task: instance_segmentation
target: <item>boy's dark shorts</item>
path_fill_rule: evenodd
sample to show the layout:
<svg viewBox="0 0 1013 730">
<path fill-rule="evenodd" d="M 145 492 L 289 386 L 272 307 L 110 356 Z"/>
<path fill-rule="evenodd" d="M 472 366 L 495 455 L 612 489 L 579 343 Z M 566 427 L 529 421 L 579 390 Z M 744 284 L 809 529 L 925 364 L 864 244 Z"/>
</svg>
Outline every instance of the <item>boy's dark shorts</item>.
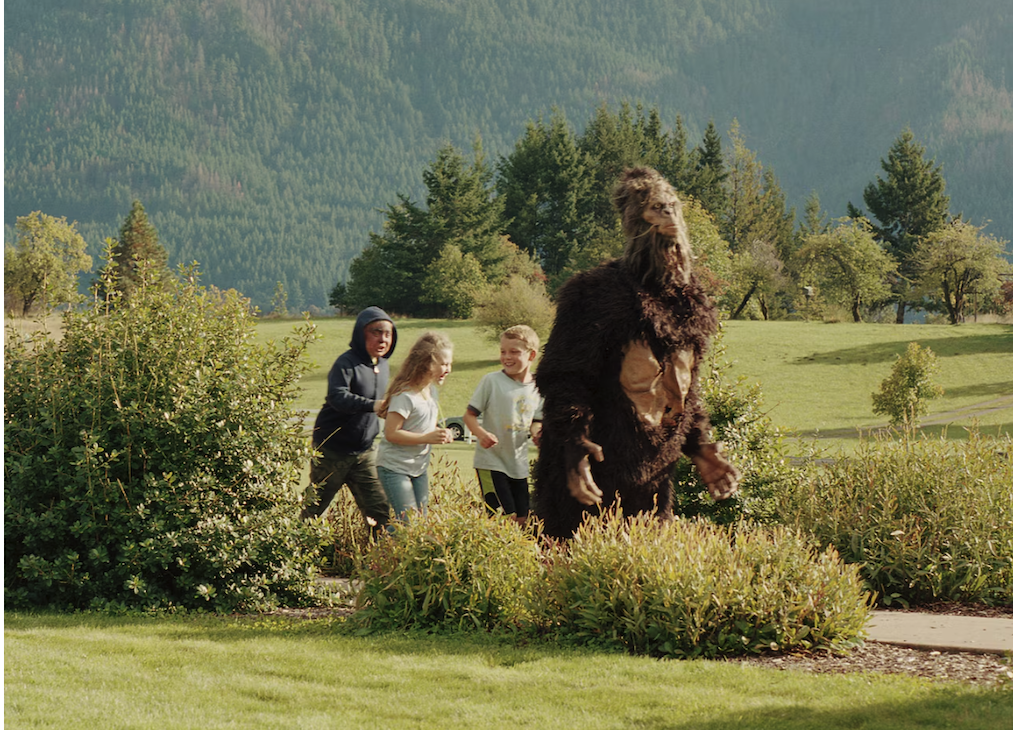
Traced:
<svg viewBox="0 0 1013 730">
<path fill-rule="evenodd" d="M 509 515 L 516 515 L 519 519 L 528 517 L 530 509 L 530 502 L 527 478 L 511 478 L 504 473 L 487 469 L 476 469 L 479 483 L 482 490 L 484 502 L 490 514 L 495 514 L 502 508 L 503 513 Z"/>
</svg>

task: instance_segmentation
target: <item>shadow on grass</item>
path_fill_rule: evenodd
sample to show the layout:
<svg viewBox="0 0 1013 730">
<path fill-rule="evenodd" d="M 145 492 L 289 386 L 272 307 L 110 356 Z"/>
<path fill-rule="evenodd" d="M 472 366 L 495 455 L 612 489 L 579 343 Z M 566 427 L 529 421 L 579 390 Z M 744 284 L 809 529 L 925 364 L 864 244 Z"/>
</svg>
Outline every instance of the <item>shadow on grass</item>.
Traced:
<svg viewBox="0 0 1013 730">
<path fill-rule="evenodd" d="M 996 383 L 984 383 L 962 386 L 946 388 L 945 396 L 953 398 L 974 397 L 997 398 L 1005 396 L 1009 397 L 1013 397 L 1013 380 Z M 974 407 L 980 407 L 985 404 L 978 404 Z"/>
<path fill-rule="evenodd" d="M 968 427 L 952 425 L 927 425 L 919 428 L 919 434 L 930 437 L 944 437 L 950 440 L 966 440 L 973 429 L 982 436 L 993 437 L 1013 436 L 1013 423 L 994 424 L 996 425 Z"/>
<path fill-rule="evenodd" d="M 435 330 L 439 331 L 461 329 L 475 329 L 475 322 L 471 320 L 435 319 L 415 319 L 391 315 L 399 331 L 403 329 L 412 331 Z"/>
<path fill-rule="evenodd" d="M 1013 328 L 1004 328 L 1006 330 L 992 334 L 971 335 L 963 337 L 941 338 L 913 338 L 909 340 L 869 344 L 858 347 L 847 348 L 804 356 L 795 359 L 792 364 L 801 365 L 819 364 L 824 365 L 849 365 L 891 362 L 906 350 L 907 342 L 916 340 L 923 348 L 928 347 L 939 357 L 952 357 L 966 355 L 1013 353 Z"/>
<path fill-rule="evenodd" d="M 870 428 L 861 428 L 855 427 L 814 431 L 798 431 L 794 435 L 804 446 L 807 442 L 838 441 L 843 450 L 849 452 L 854 451 L 864 438 L 881 438 L 899 441 L 901 437 L 900 430 L 887 426 Z M 952 441 L 962 441 L 967 440 L 971 432 L 975 431 L 982 436 L 989 437 L 1013 436 L 1013 423 L 968 426 L 949 424 L 923 425 L 916 430 L 917 437 L 938 438 L 945 438 Z"/>
<path fill-rule="evenodd" d="M 723 730 L 733 728 L 777 728 L 781 730 L 827 730 L 861 728 L 912 728 L 916 727 L 1013 729 L 1010 718 L 1013 711 L 1013 692 L 987 691 L 969 691 L 954 685 L 940 685 L 937 689 L 918 694 L 918 698 L 905 702 L 876 702 L 868 704 L 859 703 L 853 706 L 836 710 L 812 709 L 794 704 L 772 709 L 757 708 L 744 717 L 740 711 L 704 720 L 696 718 L 691 721 L 679 722 L 672 718 L 658 719 L 637 726 L 656 728 L 694 728 L 698 730 Z M 868 681 L 868 675 L 862 675 L 863 680 Z"/>
</svg>

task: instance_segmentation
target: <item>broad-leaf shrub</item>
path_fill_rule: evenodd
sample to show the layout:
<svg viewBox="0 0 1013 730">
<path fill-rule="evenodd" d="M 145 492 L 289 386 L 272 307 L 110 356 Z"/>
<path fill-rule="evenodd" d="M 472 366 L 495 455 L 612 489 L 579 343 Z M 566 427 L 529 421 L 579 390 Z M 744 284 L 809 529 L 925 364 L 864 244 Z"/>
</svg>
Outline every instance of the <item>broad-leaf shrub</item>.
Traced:
<svg viewBox="0 0 1013 730">
<path fill-rule="evenodd" d="M 864 439 L 854 456 L 807 469 L 807 477 L 797 488 L 780 493 L 778 510 L 783 522 L 812 533 L 821 544 L 836 546 L 845 560 L 861 566 L 862 576 L 884 603 L 915 604 L 938 601 L 977 602 L 1013 605 L 1013 442 L 1009 438 L 991 439 L 972 432 L 966 441 L 903 437 L 900 441 Z"/>
<path fill-rule="evenodd" d="M 550 632 L 573 641 L 619 646 L 633 653 L 672 657 L 709 657 L 779 650 L 844 647 L 862 637 L 869 605 L 856 569 L 843 563 L 832 548 L 818 552 L 795 532 L 779 527 L 770 529 L 741 525 L 737 532 L 700 520 L 658 521 L 644 514 L 632 519 L 587 520 L 568 546 L 553 555 L 544 587 L 546 602 L 539 613 Z"/>
<path fill-rule="evenodd" d="M 66 315 L 62 341 L 36 340 L 30 349 L 14 338 L 5 350 L 4 533 L 5 605 L 9 606 L 200 608 L 222 611 L 306 602 L 311 595 L 320 527 L 299 520 L 299 474 L 310 453 L 292 409 L 298 380 L 307 367 L 303 352 L 313 335 L 309 325 L 279 345 L 257 346 L 253 340 L 253 320 L 247 301 L 235 294 L 204 291 L 190 270 L 167 288 L 143 285 L 129 301 L 97 302 L 90 310 Z"/>
</svg>

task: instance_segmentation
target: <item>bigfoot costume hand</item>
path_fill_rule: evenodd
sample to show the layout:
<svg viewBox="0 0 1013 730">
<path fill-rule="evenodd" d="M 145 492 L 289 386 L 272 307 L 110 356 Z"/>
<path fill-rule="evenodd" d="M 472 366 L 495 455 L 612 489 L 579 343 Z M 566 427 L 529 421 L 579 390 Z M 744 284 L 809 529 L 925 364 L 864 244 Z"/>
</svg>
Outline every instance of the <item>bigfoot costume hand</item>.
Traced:
<svg viewBox="0 0 1013 730">
<path fill-rule="evenodd" d="M 672 469 L 683 454 L 690 456 L 715 499 L 725 499 L 735 491 L 739 475 L 710 441 L 710 428 L 700 392 L 698 371 L 711 336 L 717 331 L 717 316 L 711 300 L 692 275 L 692 252 L 679 199 L 670 185 L 655 170 L 640 168 L 625 171 L 612 196 L 621 216 L 627 246 L 622 257 L 571 277 L 558 291 L 556 319 L 534 378 L 544 401 L 541 441 L 535 475 L 534 506 L 547 536 L 570 538 L 585 517 L 620 502 L 625 515 L 649 512 L 663 518 L 672 515 Z"/>
<path fill-rule="evenodd" d="M 722 447 L 720 443 L 701 444 L 700 452 L 690 457 L 696 467 L 712 498 L 719 502 L 731 496 L 737 491 L 740 473 L 721 453 Z"/>
<path fill-rule="evenodd" d="M 585 437 L 583 440 L 583 444 L 588 453 L 579 462 L 576 469 L 568 472 L 567 479 L 567 485 L 571 496 L 583 505 L 589 506 L 599 504 L 602 500 L 603 493 L 598 487 L 592 475 L 590 465 L 589 456 L 599 463 L 604 460 L 603 450 L 601 446 L 592 442 Z"/>
</svg>

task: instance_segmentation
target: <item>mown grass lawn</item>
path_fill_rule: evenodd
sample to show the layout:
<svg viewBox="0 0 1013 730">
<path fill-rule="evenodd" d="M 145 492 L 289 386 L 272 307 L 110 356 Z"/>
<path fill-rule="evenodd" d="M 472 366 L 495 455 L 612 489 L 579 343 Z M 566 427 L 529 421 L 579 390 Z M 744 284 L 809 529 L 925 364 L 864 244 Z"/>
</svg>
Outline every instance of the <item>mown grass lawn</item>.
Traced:
<svg viewBox="0 0 1013 730">
<path fill-rule="evenodd" d="M 724 325 L 728 359 L 734 361 L 730 373 L 760 384 L 771 418 L 777 425 L 800 431 L 867 429 L 883 424 L 886 418 L 872 413 L 871 395 L 891 372 L 895 359 L 913 341 L 934 351 L 939 365 L 937 381 L 946 391 L 941 398 L 931 401 L 927 422 L 935 415 L 958 410 L 1013 394 L 1013 326 L 997 324 L 927 325 L 730 321 Z M 1007 403 L 1004 410 L 981 415 L 977 419 L 985 432 L 1013 432 L 1013 404 Z M 971 416 L 954 419 L 954 435 L 974 420 Z"/>
<path fill-rule="evenodd" d="M 998 730 L 1013 727 L 1013 692 L 977 689 L 904 676 L 862 675 L 813 675 L 717 661 L 667 661 L 474 636 L 469 638 L 390 635 L 355 637 L 340 629 L 340 619 L 303 620 L 279 617 L 113 617 L 90 614 L 5 614 L 5 728 L 111 728 L 612 728 L 842 728 L 958 728 Z"/>
<path fill-rule="evenodd" d="M 1001 408 L 991 413 L 970 412 L 945 419 L 948 427 L 927 425 L 923 431 L 961 438 L 975 422 L 986 434 L 1013 433 L 1013 325 L 994 324 L 928 325 L 856 324 L 850 323 L 725 321 L 724 326 L 725 359 L 731 362 L 728 378 L 744 377 L 747 383 L 759 383 L 770 416 L 775 425 L 805 434 L 832 432 L 844 448 L 852 448 L 860 431 L 885 424 L 884 417 L 873 414 L 871 396 L 890 372 L 895 359 L 914 340 L 936 353 L 940 369 L 937 381 L 946 391 L 943 397 L 931 402 L 928 423 L 936 416 L 1005 397 Z M 396 369 L 413 341 L 427 328 L 445 331 L 455 344 L 454 371 L 441 392 L 441 408 L 445 417 L 461 415 L 481 376 L 498 367 L 498 347 L 484 339 L 471 321 L 398 320 L 399 343 L 391 362 Z M 309 352 L 314 368 L 303 381 L 298 407 L 316 413 L 323 401 L 327 373 L 335 358 L 348 347 L 353 318 L 328 318 L 316 320 L 319 337 Z M 258 323 L 258 338 L 278 340 L 294 326 L 292 321 L 264 320 Z"/>
</svg>

